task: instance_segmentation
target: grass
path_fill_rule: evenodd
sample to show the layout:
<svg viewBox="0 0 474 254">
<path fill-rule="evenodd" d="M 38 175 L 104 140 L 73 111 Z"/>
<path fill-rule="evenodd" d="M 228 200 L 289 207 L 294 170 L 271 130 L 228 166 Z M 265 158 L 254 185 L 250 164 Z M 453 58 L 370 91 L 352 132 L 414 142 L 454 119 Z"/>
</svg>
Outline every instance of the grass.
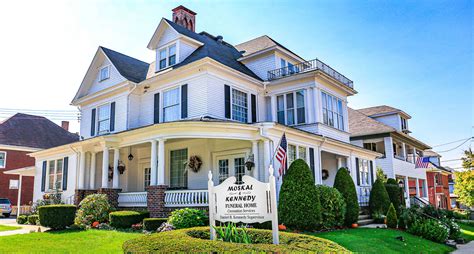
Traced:
<svg viewBox="0 0 474 254">
<path fill-rule="evenodd" d="M 467 243 L 468 242 L 474 240 L 474 226 L 466 225 L 468 224 L 458 223 L 461 228 L 461 237 L 465 239 Z"/>
<path fill-rule="evenodd" d="M 22 228 L 17 226 L 12 226 L 0 225 L 0 232 L 5 231 L 7 231 L 14 230 Z"/>
<path fill-rule="evenodd" d="M 137 233 L 132 233 L 115 231 L 95 230 L 80 231 L 70 230 L 38 233 L 33 233 L 20 235 L 4 236 L 0 237 L 0 253 L 123 253 L 122 249 L 122 245 L 124 241 L 138 237 L 143 234 Z"/>
<path fill-rule="evenodd" d="M 388 229 L 379 229 L 360 228 L 356 229 L 349 229 L 320 233 L 314 233 L 312 235 L 333 241 L 354 252 L 377 253 L 448 253 L 454 250 L 454 249 L 443 244 L 436 243 L 401 231 Z M 403 242 L 396 239 L 397 236 L 402 236 L 406 240 Z"/>
</svg>

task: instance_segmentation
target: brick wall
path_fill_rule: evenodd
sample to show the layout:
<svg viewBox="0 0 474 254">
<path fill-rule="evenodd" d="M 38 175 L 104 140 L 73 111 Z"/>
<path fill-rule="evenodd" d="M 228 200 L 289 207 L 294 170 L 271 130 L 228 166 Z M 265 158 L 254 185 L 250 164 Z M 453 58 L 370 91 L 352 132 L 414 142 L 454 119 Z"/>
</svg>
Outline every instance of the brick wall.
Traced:
<svg viewBox="0 0 474 254">
<path fill-rule="evenodd" d="M 169 210 L 165 208 L 164 204 L 165 192 L 168 186 L 164 185 L 157 185 L 155 186 L 149 186 L 146 188 L 147 194 L 147 208 L 150 213 L 150 217 L 155 218 L 163 218 L 168 216 L 170 211 Z"/>
<path fill-rule="evenodd" d="M 98 189 L 97 193 L 102 194 L 106 194 L 108 198 L 109 203 L 112 207 L 117 208 L 118 208 L 118 199 L 121 189 L 105 188 L 101 188 L 99 189 Z"/>
<path fill-rule="evenodd" d="M 85 197 L 91 194 L 96 194 L 97 192 L 97 190 L 82 190 L 76 189 L 75 192 L 74 200 L 74 204 L 77 206 Z"/>
<path fill-rule="evenodd" d="M 9 189 L 10 180 L 18 180 L 20 176 L 16 175 L 5 174 L 2 172 L 6 171 L 35 165 L 35 159 L 27 155 L 27 154 L 32 152 L 10 150 L 0 149 L 1 152 L 6 152 L 6 163 L 5 168 L 0 168 L 0 197 L 10 199 L 13 205 L 17 206 L 18 193 L 18 189 Z M 32 202 L 33 194 L 34 177 L 30 176 L 24 176 L 22 179 L 22 188 L 21 201 L 22 205 L 27 205 Z"/>
</svg>

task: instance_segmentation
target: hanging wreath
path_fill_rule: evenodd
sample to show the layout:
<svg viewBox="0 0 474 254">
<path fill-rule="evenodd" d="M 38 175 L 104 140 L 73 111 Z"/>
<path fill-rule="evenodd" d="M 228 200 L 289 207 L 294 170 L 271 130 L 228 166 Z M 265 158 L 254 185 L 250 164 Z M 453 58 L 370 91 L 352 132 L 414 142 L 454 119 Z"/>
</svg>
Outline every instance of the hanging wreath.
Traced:
<svg viewBox="0 0 474 254">
<path fill-rule="evenodd" d="M 323 169 L 322 172 L 322 180 L 324 180 L 328 179 L 329 175 L 329 171 L 327 169 Z"/>
<path fill-rule="evenodd" d="M 197 156 L 191 156 L 188 161 L 187 164 L 187 168 L 191 170 L 196 173 L 200 170 L 202 163 L 201 159 Z"/>
</svg>

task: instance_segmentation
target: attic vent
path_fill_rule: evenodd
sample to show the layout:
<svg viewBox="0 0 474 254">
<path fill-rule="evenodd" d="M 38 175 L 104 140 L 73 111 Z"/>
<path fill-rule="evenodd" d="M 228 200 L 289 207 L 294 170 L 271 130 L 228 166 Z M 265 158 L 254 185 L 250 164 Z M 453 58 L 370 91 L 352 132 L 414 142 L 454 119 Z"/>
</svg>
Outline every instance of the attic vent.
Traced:
<svg viewBox="0 0 474 254">
<path fill-rule="evenodd" d="M 219 35 L 217 36 L 216 37 L 216 41 L 220 42 L 221 44 L 223 40 L 223 36 Z"/>
</svg>

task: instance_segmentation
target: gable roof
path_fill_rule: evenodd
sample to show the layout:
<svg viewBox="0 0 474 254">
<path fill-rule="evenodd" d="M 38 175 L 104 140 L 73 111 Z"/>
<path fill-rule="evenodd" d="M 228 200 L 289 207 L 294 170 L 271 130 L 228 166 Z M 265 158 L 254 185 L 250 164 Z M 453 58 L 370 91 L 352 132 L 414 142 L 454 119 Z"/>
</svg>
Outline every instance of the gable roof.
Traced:
<svg viewBox="0 0 474 254">
<path fill-rule="evenodd" d="M 273 39 L 267 35 L 264 35 L 253 39 L 239 44 L 234 47 L 240 51 L 244 51 L 242 56 L 247 56 L 263 50 L 278 46 L 284 49 L 299 58 L 303 59 L 303 58 L 299 56 L 284 46 Z"/>
<path fill-rule="evenodd" d="M 373 117 L 377 116 L 393 114 L 397 114 L 399 113 L 404 115 L 409 118 L 411 118 L 411 116 L 399 109 L 395 108 L 385 105 L 379 105 L 381 106 L 367 107 L 369 108 L 358 109 L 358 111 L 368 116 L 372 116 Z"/>
<path fill-rule="evenodd" d="M 49 148 L 75 142 L 79 140 L 79 136 L 69 132 L 44 117 L 19 113 L 18 113 L 4 121 L 0 125 L 0 144 L 5 145 L 19 146 L 35 148 Z"/>
<path fill-rule="evenodd" d="M 396 129 L 371 118 L 358 110 L 353 109 L 348 107 L 349 127 L 351 137 L 371 135 L 387 133 L 396 132 Z"/>
<path fill-rule="evenodd" d="M 133 82 L 138 83 L 146 79 L 146 75 L 149 67 L 149 64 L 145 62 L 110 49 L 100 46 L 100 48 L 105 54 L 116 68 L 121 75 L 128 80 Z"/>
</svg>

